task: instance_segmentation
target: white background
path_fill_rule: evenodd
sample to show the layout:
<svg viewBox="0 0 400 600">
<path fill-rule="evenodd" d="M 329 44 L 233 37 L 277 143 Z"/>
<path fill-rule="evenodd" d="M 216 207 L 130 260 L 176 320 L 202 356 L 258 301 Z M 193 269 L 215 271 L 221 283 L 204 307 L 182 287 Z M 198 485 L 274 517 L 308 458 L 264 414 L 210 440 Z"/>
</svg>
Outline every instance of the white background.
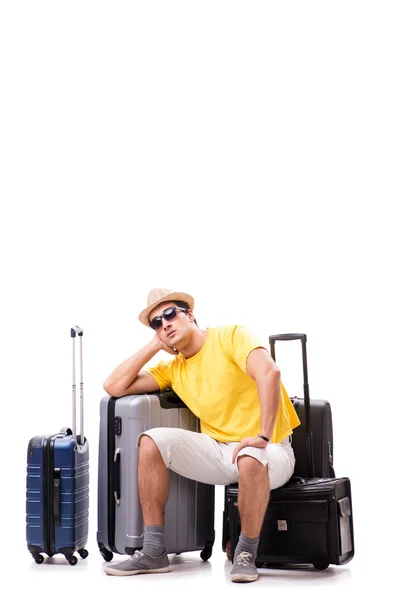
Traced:
<svg viewBox="0 0 400 600">
<path fill-rule="evenodd" d="M 2 343 L 1 358 L 3 419 L 2 551 L 10 581 L 37 597 L 47 590 L 67 595 L 67 588 L 106 597 L 154 589 L 146 580 L 122 582 L 102 576 L 102 562 L 96 548 L 96 499 L 98 408 L 104 379 L 115 366 L 150 339 L 151 333 L 136 320 L 151 287 L 166 287 L 190 293 L 196 298 L 195 314 L 201 327 L 240 323 L 252 329 L 267 344 L 269 334 L 296 331 L 308 333 L 310 395 L 330 400 L 333 411 L 336 473 L 352 478 L 357 557 L 345 567 L 330 567 L 327 578 L 310 571 L 300 583 L 289 574 L 262 577 L 257 584 L 297 594 L 329 594 L 340 583 L 343 597 L 357 589 L 375 589 L 394 575 L 399 530 L 393 483 L 397 478 L 399 326 L 398 262 L 399 138 L 399 10 L 397 2 L 208 2 L 88 2 L 3 1 L 0 10 L 1 282 Z M 60 563 L 34 566 L 25 545 L 25 479 L 27 442 L 33 435 L 55 431 L 70 423 L 71 369 L 69 328 L 75 323 L 84 328 L 84 373 L 87 435 L 91 454 L 90 558 L 74 570 Z M 222 489 L 217 492 L 216 534 L 212 577 L 200 579 L 202 564 L 188 571 L 206 591 L 221 583 L 222 593 L 244 593 L 217 575 L 227 569 L 220 549 Z M 290 394 L 302 395 L 300 344 L 277 346 L 277 361 Z"/>
</svg>

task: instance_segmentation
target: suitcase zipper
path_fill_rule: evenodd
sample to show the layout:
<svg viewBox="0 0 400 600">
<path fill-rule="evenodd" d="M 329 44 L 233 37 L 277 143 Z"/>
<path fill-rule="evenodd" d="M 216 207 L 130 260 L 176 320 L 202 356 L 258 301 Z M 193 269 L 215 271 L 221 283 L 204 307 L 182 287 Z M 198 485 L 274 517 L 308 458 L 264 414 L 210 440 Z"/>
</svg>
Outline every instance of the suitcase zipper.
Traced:
<svg viewBox="0 0 400 600">
<path fill-rule="evenodd" d="M 54 547 L 53 540 L 54 534 L 52 530 L 52 513 L 51 509 L 52 505 L 52 489 L 53 485 L 52 478 L 52 471 L 51 464 L 55 461 L 51 459 L 54 451 L 53 435 L 45 439 L 44 448 L 43 481 L 43 523 L 44 545 L 44 551 L 50 558 L 54 553 Z"/>
<path fill-rule="evenodd" d="M 54 436 L 50 439 L 49 456 L 49 477 L 48 481 L 49 487 L 49 492 L 48 497 L 49 503 L 48 507 L 49 523 L 49 549 L 52 556 L 55 552 L 55 540 L 54 521 L 53 504 L 54 482 L 54 452 L 55 438 L 58 436 Z"/>
<path fill-rule="evenodd" d="M 114 466 L 115 444 L 115 433 L 114 429 L 115 409 L 117 398 L 111 397 L 108 404 L 107 423 L 107 462 L 108 484 L 108 544 L 109 548 L 112 552 L 119 553 L 115 546 L 115 532 L 116 522 L 115 499 L 114 490 L 115 492 L 115 475 Z"/>
<path fill-rule="evenodd" d="M 61 436 L 58 434 L 54 434 L 45 440 L 44 451 L 44 463 L 43 494 L 44 500 L 43 505 L 44 509 L 43 514 L 44 552 L 50 557 L 55 554 L 55 542 L 54 519 L 53 503 L 54 483 L 54 447 L 56 438 Z"/>
<path fill-rule="evenodd" d="M 50 438 L 45 438 L 43 444 L 43 550 L 46 554 L 50 556 L 49 551 L 49 542 L 48 538 L 49 534 L 48 532 L 49 528 L 48 499 L 49 496 L 48 473 L 49 472 L 48 463 L 49 459 L 48 458 L 49 450 L 48 452 L 49 442 Z"/>
</svg>

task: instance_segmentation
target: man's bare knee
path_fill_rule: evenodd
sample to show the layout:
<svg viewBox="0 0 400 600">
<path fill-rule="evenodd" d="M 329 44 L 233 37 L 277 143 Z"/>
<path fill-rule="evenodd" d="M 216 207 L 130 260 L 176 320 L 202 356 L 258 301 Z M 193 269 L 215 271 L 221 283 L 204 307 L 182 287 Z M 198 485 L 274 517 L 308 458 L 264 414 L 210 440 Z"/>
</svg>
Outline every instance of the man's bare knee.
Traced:
<svg viewBox="0 0 400 600">
<path fill-rule="evenodd" d="M 238 463 L 238 469 L 247 469 L 254 469 L 259 467 L 263 467 L 262 463 L 257 459 L 252 456 L 248 455 L 242 455 L 238 457 L 237 465 Z"/>
<path fill-rule="evenodd" d="M 138 446 L 144 451 L 150 451 L 155 449 L 159 450 L 156 444 L 152 438 L 148 435 L 143 433 L 140 437 Z"/>
<path fill-rule="evenodd" d="M 267 472 L 267 466 L 265 466 L 257 459 L 251 456 L 247 455 L 243 455 L 238 458 L 237 462 L 239 473 L 239 475 L 246 475 Z"/>
<path fill-rule="evenodd" d="M 139 440 L 139 456 L 147 456 L 158 457 L 162 458 L 158 446 L 150 436 L 146 434 L 142 434 Z"/>
</svg>

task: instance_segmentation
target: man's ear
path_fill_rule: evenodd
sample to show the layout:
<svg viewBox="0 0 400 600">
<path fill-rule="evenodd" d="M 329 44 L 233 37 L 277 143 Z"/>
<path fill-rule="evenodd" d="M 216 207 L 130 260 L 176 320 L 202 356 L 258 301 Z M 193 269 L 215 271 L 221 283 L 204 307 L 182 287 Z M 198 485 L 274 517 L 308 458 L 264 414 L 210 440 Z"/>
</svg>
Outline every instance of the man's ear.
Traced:
<svg viewBox="0 0 400 600">
<path fill-rule="evenodd" d="M 189 319 L 193 324 L 194 320 L 194 316 L 193 311 L 192 309 L 188 309 L 187 314 L 189 318 Z"/>
</svg>

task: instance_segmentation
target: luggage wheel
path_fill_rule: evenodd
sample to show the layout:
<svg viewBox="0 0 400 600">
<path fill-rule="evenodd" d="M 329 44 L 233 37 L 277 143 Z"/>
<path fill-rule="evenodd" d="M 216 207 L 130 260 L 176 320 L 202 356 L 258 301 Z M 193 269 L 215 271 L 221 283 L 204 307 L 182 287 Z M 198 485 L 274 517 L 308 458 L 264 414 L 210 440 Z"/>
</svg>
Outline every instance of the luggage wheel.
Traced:
<svg viewBox="0 0 400 600">
<path fill-rule="evenodd" d="M 203 561 L 207 561 L 211 556 L 212 554 L 212 550 L 214 542 L 214 540 L 206 542 L 204 549 L 201 551 L 200 556 Z"/>
<path fill-rule="evenodd" d="M 42 564 L 44 562 L 44 558 L 42 554 L 36 553 L 38 554 L 32 554 L 32 555 L 34 559 L 37 564 Z"/>
<path fill-rule="evenodd" d="M 101 555 L 106 562 L 108 562 L 112 561 L 113 557 L 113 553 L 105 548 L 101 548 L 100 551 Z"/>
</svg>

